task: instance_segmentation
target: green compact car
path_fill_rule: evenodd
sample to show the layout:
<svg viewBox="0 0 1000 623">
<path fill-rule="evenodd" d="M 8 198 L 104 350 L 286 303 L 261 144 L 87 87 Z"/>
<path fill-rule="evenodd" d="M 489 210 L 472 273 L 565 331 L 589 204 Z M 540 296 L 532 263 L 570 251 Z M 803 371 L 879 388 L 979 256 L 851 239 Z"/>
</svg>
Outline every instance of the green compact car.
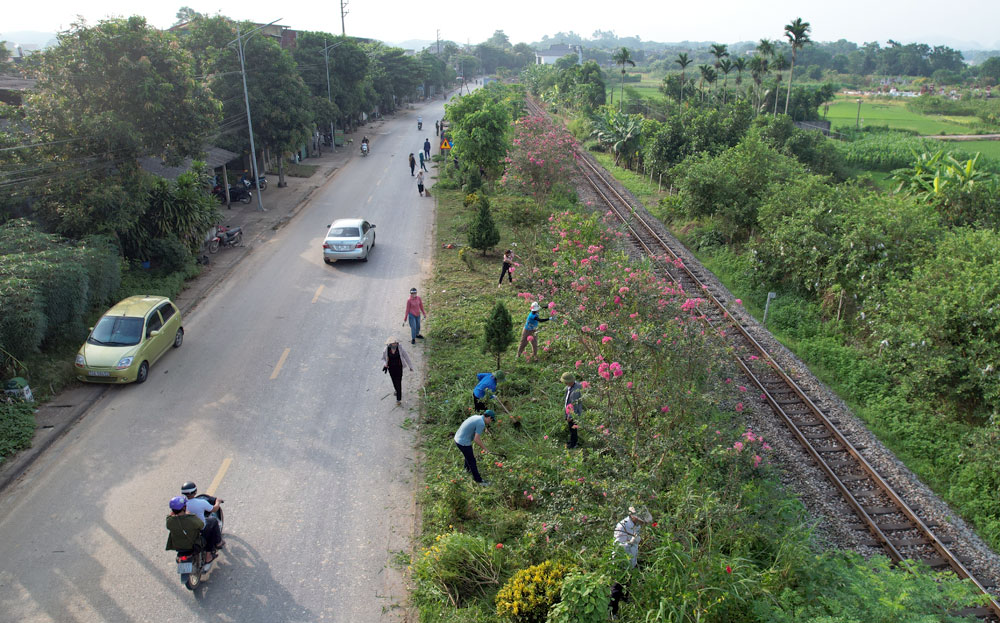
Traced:
<svg viewBox="0 0 1000 623">
<path fill-rule="evenodd" d="M 181 315 L 176 306 L 167 297 L 153 296 L 132 296 L 117 303 L 103 315 L 76 356 L 75 365 L 78 380 L 89 382 L 122 384 L 131 382 L 143 383 L 148 377 L 150 367 L 172 346 L 176 349 L 182 345 L 184 334 Z"/>
</svg>

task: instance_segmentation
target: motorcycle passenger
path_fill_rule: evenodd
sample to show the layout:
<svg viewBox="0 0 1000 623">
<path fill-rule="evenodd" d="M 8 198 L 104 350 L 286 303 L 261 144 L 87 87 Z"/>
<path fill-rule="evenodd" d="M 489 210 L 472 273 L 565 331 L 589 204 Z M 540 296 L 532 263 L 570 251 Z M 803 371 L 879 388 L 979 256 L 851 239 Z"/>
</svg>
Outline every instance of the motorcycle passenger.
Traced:
<svg viewBox="0 0 1000 623">
<path fill-rule="evenodd" d="M 221 529 L 217 517 L 210 515 L 220 509 L 221 500 L 207 495 L 207 499 L 195 497 L 197 493 L 197 485 L 192 482 L 187 482 L 181 487 L 181 492 L 187 499 L 186 507 L 188 512 L 201 519 L 203 523 L 202 534 L 205 538 L 206 548 L 210 551 L 224 547 L 225 543 L 222 539 Z"/>
<path fill-rule="evenodd" d="M 369 140 L 367 136 L 364 136 L 361 141 L 361 147 L 362 151 L 366 153 L 370 151 Z"/>
<path fill-rule="evenodd" d="M 189 513 L 186 508 L 189 501 L 185 496 L 176 496 L 169 501 L 169 507 L 172 513 L 166 517 L 166 527 L 169 533 L 165 549 L 181 551 L 193 550 L 205 544 L 203 533 L 204 522 L 196 515 Z M 215 558 L 210 549 L 206 554 L 206 563 Z"/>
</svg>

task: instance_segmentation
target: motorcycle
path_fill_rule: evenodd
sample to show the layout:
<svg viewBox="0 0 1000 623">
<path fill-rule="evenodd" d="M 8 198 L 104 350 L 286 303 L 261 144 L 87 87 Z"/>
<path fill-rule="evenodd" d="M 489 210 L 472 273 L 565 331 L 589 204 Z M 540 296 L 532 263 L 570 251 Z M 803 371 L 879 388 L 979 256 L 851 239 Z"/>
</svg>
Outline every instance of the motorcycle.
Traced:
<svg viewBox="0 0 1000 623">
<path fill-rule="evenodd" d="M 228 247 L 243 246 L 243 235 L 241 227 L 230 227 L 219 225 L 216 229 L 216 234 L 209 242 L 208 247 L 209 253 L 216 253 L 221 246 Z"/>
<path fill-rule="evenodd" d="M 422 121 L 418 121 L 417 123 L 418 131 L 422 130 Z"/>
<path fill-rule="evenodd" d="M 362 157 L 366 157 L 368 155 L 369 149 L 368 143 L 364 142 L 363 141 L 360 148 Z"/>
<path fill-rule="evenodd" d="M 244 204 L 249 204 L 252 199 L 252 193 L 245 183 L 237 183 L 229 187 L 229 195 L 230 201 L 238 201 Z M 226 203 L 226 195 L 222 185 L 216 185 L 213 189 L 212 194 L 216 196 L 221 203 Z"/>
<path fill-rule="evenodd" d="M 257 183 L 253 180 L 255 179 L 245 176 L 240 180 L 248 190 L 252 190 L 257 187 Z M 259 187 L 260 191 L 266 190 L 268 182 L 265 176 L 259 176 L 258 180 L 259 182 Z"/>
<path fill-rule="evenodd" d="M 176 556 L 177 570 L 184 585 L 190 590 L 195 590 L 200 584 L 204 575 L 209 573 L 221 550 L 215 551 L 215 558 L 210 562 L 205 562 L 205 552 L 201 547 L 191 550 L 178 550 Z M 210 513 L 217 518 L 221 530 L 223 526 L 223 512 L 220 506 L 218 511 Z M 215 499 L 203 493 L 195 497 L 205 499 L 214 504 Z M 220 504 L 224 501 L 219 499 Z"/>
</svg>

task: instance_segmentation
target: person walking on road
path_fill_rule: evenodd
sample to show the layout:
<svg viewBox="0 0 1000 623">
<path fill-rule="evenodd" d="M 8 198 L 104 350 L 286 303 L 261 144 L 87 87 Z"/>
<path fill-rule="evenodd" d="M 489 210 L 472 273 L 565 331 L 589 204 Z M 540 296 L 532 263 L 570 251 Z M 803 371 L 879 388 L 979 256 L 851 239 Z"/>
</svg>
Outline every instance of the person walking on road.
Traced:
<svg viewBox="0 0 1000 623">
<path fill-rule="evenodd" d="M 422 300 L 417 294 L 417 288 L 411 288 L 410 292 L 410 296 L 407 300 L 405 309 L 404 326 L 409 323 L 411 330 L 411 344 L 415 344 L 417 339 L 425 339 L 420 333 L 420 318 L 422 314 L 425 320 L 427 316 L 423 305 Z"/>
<path fill-rule="evenodd" d="M 464 469 L 471 473 L 475 482 L 480 485 L 487 486 L 488 482 L 483 480 L 479 472 L 472 444 L 474 443 L 479 446 L 484 454 L 489 453 L 481 437 L 487 425 L 495 420 L 495 412 L 487 409 L 482 415 L 475 414 L 467 418 L 460 426 L 454 436 L 454 441 L 464 458 Z"/>
<path fill-rule="evenodd" d="M 424 181 L 423 170 L 417 173 L 416 179 L 418 191 L 419 196 L 424 196 Z"/>
<path fill-rule="evenodd" d="M 520 357 L 525 350 L 527 345 L 530 343 L 532 348 L 532 357 L 537 358 L 537 340 L 535 336 L 538 326 L 540 322 L 547 322 L 550 318 L 539 318 L 540 306 L 538 302 L 532 302 L 530 308 L 522 333 L 521 340 L 517 352 L 517 357 Z"/>
<path fill-rule="evenodd" d="M 650 523 L 652 519 L 650 512 L 645 508 L 638 509 L 629 506 L 629 515 L 618 523 L 614 530 L 614 539 L 617 545 L 623 548 L 624 552 L 629 556 L 631 568 L 635 568 L 637 564 L 637 557 L 640 540 L 640 526 Z"/>
<path fill-rule="evenodd" d="M 425 142 L 423 146 L 424 153 L 426 158 L 430 160 L 431 144 L 428 136 L 425 140 Z"/>
<path fill-rule="evenodd" d="M 582 403 L 582 386 L 577 380 L 575 376 L 572 372 L 566 372 L 561 375 L 560 380 L 566 387 L 566 391 L 564 399 L 564 412 L 568 435 L 567 449 L 572 449 L 577 447 L 578 443 L 578 424 L 576 420 L 581 418 L 583 412 Z"/>
<path fill-rule="evenodd" d="M 514 256 L 512 250 L 509 249 L 504 252 L 502 263 L 502 269 L 498 284 L 498 289 L 502 284 L 503 276 L 507 275 L 510 283 L 512 283 L 512 269 L 514 261 Z"/>
<path fill-rule="evenodd" d="M 420 169 L 423 171 L 428 171 L 428 170 L 425 165 L 425 161 L 426 159 L 423 151 L 418 154 L 419 156 L 419 161 Z"/>
<path fill-rule="evenodd" d="M 413 153 L 410 153 L 408 158 L 408 162 L 411 172 L 411 176 L 415 175 L 414 174 L 415 169 L 416 165 L 416 161 Z"/>
<path fill-rule="evenodd" d="M 396 402 L 397 406 L 401 405 L 402 393 L 402 387 L 401 382 L 404 362 L 411 373 L 413 370 L 409 356 L 400 345 L 398 340 L 394 335 L 386 340 L 386 347 L 382 353 L 383 372 L 388 373 L 391 378 L 396 397 Z"/>
<path fill-rule="evenodd" d="M 472 392 L 475 411 L 482 411 L 486 408 L 487 392 L 496 393 L 497 385 L 505 380 L 505 374 L 501 371 L 497 371 L 493 373 L 477 373 L 477 383 Z"/>
<path fill-rule="evenodd" d="M 440 124 L 438 120 L 435 120 L 435 136 L 438 136 L 439 134 Z"/>
</svg>

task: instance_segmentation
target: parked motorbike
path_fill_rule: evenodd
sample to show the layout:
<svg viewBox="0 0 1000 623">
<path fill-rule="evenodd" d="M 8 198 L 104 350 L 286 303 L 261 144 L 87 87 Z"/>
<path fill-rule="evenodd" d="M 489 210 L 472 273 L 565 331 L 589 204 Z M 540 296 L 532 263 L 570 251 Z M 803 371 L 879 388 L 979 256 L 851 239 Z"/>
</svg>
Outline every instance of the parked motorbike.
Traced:
<svg viewBox="0 0 1000 623">
<path fill-rule="evenodd" d="M 360 148 L 362 157 L 366 157 L 368 155 L 369 149 L 368 143 L 364 142 L 363 141 Z"/>
<path fill-rule="evenodd" d="M 216 229 L 216 234 L 209 242 L 208 247 L 209 253 L 216 253 L 221 246 L 228 247 L 243 246 L 243 233 L 240 227 L 230 227 L 219 225 Z"/>
<path fill-rule="evenodd" d="M 247 189 L 252 190 L 258 187 L 253 178 L 247 176 L 241 177 L 241 181 Z M 259 187 L 261 191 L 266 190 L 268 183 L 266 177 L 262 175 L 258 177 L 259 183 Z"/>
<path fill-rule="evenodd" d="M 244 204 L 249 204 L 252 199 L 252 193 L 248 187 L 242 183 L 238 183 L 229 187 L 229 193 L 230 201 L 238 201 Z M 226 203 L 226 195 L 222 185 L 216 185 L 213 189 L 212 194 L 216 196 L 221 203 Z"/>
<path fill-rule="evenodd" d="M 206 552 L 200 547 L 193 550 L 178 550 L 176 556 L 177 570 L 184 585 L 190 590 L 195 590 L 201 583 L 203 577 L 209 573 L 215 560 L 205 563 Z M 223 524 L 223 512 L 221 508 L 210 514 L 216 517 L 222 530 Z M 201 494 L 195 497 L 205 499 L 214 503 L 215 498 Z M 219 557 L 220 549 L 215 554 L 215 558 Z"/>
</svg>

